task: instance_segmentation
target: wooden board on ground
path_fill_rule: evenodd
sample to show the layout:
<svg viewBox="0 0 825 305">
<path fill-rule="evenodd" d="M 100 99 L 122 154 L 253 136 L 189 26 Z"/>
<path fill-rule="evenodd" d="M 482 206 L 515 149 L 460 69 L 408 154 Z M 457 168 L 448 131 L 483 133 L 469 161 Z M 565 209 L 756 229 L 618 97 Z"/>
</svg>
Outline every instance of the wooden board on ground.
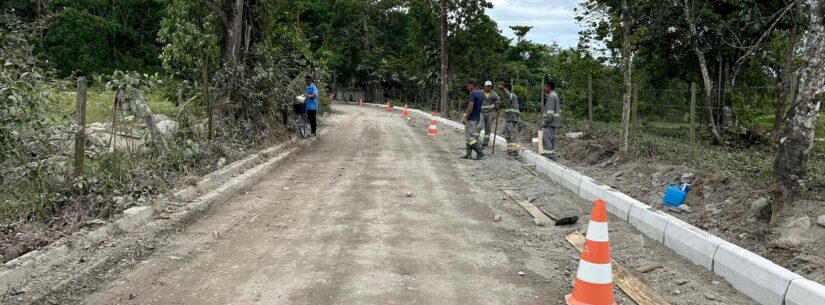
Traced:
<svg viewBox="0 0 825 305">
<path fill-rule="evenodd" d="M 520 200 L 517 196 L 515 192 L 511 190 L 501 190 L 506 194 L 532 216 L 535 224 L 540 226 L 544 226 L 553 223 L 553 221 L 539 209 L 529 202 L 524 200 Z"/>
<path fill-rule="evenodd" d="M 538 134 L 537 132 L 538 138 L 538 152 L 541 156 L 542 155 L 544 154 L 543 141 L 543 130 L 538 130 Z"/>
<path fill-rule="evenodd" d="M 614 260 L 612 261 L 613 271 L 613 279 L 617 286 L 639 305 L 670 305 L 670 303 L 635 276 L 628 270 Z M 566 240 L 580 252 L 583 252 L 586 237 L 577 231 L 566 236 Z"/>
</svg>

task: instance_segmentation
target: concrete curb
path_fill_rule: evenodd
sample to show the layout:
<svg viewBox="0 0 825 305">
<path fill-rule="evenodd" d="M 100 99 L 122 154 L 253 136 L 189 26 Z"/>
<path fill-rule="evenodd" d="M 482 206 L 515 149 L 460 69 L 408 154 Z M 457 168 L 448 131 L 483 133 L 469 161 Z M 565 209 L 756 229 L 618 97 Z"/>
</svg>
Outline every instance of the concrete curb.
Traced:
<svg viewBox="0 0 825 305">
<path fill-rule="evenodd" d="M 523 150 L 520 155 L 523 161 L 529 164 L 535 164 L 538 172 L 546 175 L 583 199 L 591 201 L 595 198 L 603 198 L 607 203 L 609 212 L 630 223 L 647 236 L 664 244 L 671 249 L 696 264 L 710 270 L 726 279 L 733 287 L 761 304 L 768 305 L 825 305 L 825 286 L 806 279 L 760 256 L 689 224 L 661 211 L 652 211 L 651 207 L 617 190 L 599 183 L 595 180 L 547 159 L 530 150 Z M 437 116 L 437 122 L 463 131 L 463 125 Z M 422 116 L 430 115 L 420 111 L 409 111 Z M 498 141 L 506 146 L 506 141 L 499 137 Z"/>
<path fill-rule="evenodd" d="M 825 304 L 825 290 L 821 284 L 805 279 L 796 279 L 791 282 L 789 289 L 785 295 L 785 305 L 797 305 L 820 304 Z"/>
<path fill-rule="evenodd" d="M 173 202 L 164 198 L 160 198 L 150 205 L 132 207 L 124 211 L 120 218 L 91 231 L 79 231 L 70 236 L 62 238 L 41 249 L 30 252 L 0 266 L 0 296 L 26 283 L 31 279 L 50 270 L 67 261 L 70 251 L 81 251 L 86 248 L 123 233 L 134 231 L 154 219 L 157 211 L 162 211 Z M 299 148 L 286 148 L 289 144 L 294 144 L 298 141 L 290 141 L 260 151 L 205 176 L 197 185 L 181 190 L 172 190 L 173 196 L 180 203 L 182 216 L 193 211 L 202 211 L 213 203 L 230 198 L 245 186 L 256 183 L 282 160 Z M 266 160 L 279 151 L 283 151 L 273 158 Z"/>
</svg>

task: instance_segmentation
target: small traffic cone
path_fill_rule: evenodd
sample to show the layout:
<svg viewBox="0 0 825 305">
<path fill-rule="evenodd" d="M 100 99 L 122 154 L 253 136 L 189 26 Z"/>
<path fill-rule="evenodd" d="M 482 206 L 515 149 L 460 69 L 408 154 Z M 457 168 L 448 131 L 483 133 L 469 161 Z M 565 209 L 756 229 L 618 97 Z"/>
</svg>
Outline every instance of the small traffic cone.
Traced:
<svg viewBox="0 0 825 305">
<path fill-rule="evenodd" d="M 578 268 L 572 293 L 565 296 L 566 305 L 615 305 L 614 294 L 614 287 L 612 277 L 612 267 L 609 246 L 606 203 L 600 199 L 596 199 L 592 210 L 590 222 L 587 228 L 585 245 Z"/>
<path fill-rule="evenodd" d="M 428 136 L 438 136 L 437 123 L 435 119 L 435 112 L 432 112 L 431 115 L 430 120 L 430 124 L 428 134 Z"/>
<path fill-rule="evenodd" d="M 407 119 L 409 115 L 408 112 L 408 106 L 406 103 L 402 114 L 403 118 Z"/>
<path fill-rule="evenodd" d="M 363 104 L 363 99 L 362 97 L 359 101 L 359 106 L 362 106 L 363 108 L 364 102 Z"/>
<path fill-rule="evenodd" d="M 387 106 L 386 111 L 388 112 L 392 112 L 392 105 L 391 107 L 390 102 L 387 102 Z"/>
</svg>

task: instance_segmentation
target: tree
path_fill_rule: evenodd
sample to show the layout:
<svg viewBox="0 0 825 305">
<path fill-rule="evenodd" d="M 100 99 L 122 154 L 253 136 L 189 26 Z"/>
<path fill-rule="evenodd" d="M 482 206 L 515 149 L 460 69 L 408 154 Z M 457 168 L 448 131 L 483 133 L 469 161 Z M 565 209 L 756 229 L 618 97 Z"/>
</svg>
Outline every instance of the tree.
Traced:
<svg viewBox="0 0 825 305">
<path fill-rule="evenodd" d="M 447 0 L 441 0 L 440 3 L 441 36 L 440 52 L 441 56 L 441 72 L 440 77 L 441 81 L 440 104 L 440 112 L 444 115 L 448 115 L 449 89 L 449 80 L 448 59 L 447 36 L 448 29 L 447 14 Z"/>
<path fill-rule="evenodd" d="M 804 56 L 805 63 L 801 71 L 799 93 L 793 102 L 783 134 L 775 158 L 773 167 L 774 183 L 772 189 L 772 196 L 771 223 L 775 224 L 778 220 L 785 202 L 792 201 L 798 194 L 802 186 L 801 184 L 807 173 L 806 163 L 814 144 L 814 134 L 821 104 L 821 96 L 825 87 L 825 0 L 816 0 L 811 2 L 811 6 L 809 10 L 809 28 L 805 39 Z"/>
<path fill-rule="evenodd" d="M 631 45 L 631 30 L 630 9 L 628 4 L 628 0 L 622 0 L 621 9 L 622 46 L 622 68 L 624 72 L 624 88 L 622 118 L 622 128 L 620 146 L 620 156 L 627 157 L 629 148 L 630 118 L 631 112 L 632 92 L 633 86 L 632 81 L 633 59 L 633 53 Z"/>
<path fill-rule="evenodd" d="M 523 41 L 525 37 L 533 27 L 534 26 L 526 26 L 514 25 L 510 27 L 511 31 L 512 29 L 517 38 L 517 44 L 519 44 Z"/>
</svg>

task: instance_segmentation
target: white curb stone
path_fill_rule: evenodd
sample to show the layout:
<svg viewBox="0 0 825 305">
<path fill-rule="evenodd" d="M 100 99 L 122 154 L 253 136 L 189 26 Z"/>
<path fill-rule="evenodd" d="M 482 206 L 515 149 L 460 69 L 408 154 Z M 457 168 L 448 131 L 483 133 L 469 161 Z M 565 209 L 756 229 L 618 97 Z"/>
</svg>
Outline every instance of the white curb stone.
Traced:
<svg viewBox="0 0 825 305">
<path fill-rule="evenodd" d="M 605 186 L 600 185 L 597 181 L 589 177 L 583 176 L 580 183 L 579 188 L 578 196 L 581 198 L 591 202 L 597 199 L 605 199 Z"/>
<path fill-rule="evenodd" d="M 719 246 L 728 242 L 697 228 L 683 221 L 673 218 L 667 226 L 665 231 L 664 244 L 679 254 L 685 257 L 695 264 L 702 266 L 709 270 L 713 270 L 713 260 Z"/>
<path fill-rule="evenodd" d="M 785 305 L 800 305 L 821 304 L 825 304 L 825 286 L 807 279 L 797 279 L 792 281 L 785 297 Z"/>
<path fill-rule="evenodd" d="M 566 188 L 576 194 L 580 193 L 579 192 L 579 186 L 582 180 L 582 175 L 572 170 L 565 168 L 561 168 L 559 173 L 561 177 L 561 184 Z M 559 165 L 553 164 L 551 166 L 557 166 Z"/>
<path fill-rule="evenodd" d="M 603 193 L 604 199 L 606 202 L 608 211 L 618 217 L 627 222 L 631 208 L 638 208 L 647 209 L 649 206 L 619 191 L 612 188 L 606 188 Z"/>
<path fill-rule="evenodd" d="M 742 248 L 732 244 L 727 243 L 719 246 L 714 259 L 713 271 L 724 278 L 735 288 L 761 304 L 768 305 L 783 305 L 786 293 L 792 280 L 802 278 L 801 276 L 781 267 L 766 259 Z M 816 303 L 806 303 L 806 305 L 813 305 Z"/>
<path fill-rule="evenodd" d="M 668 219 L 667 215 L 655 212 L 649 210 L 650 206 L 640 206 L 635 205 L 631 207 L 627 221 L 648 237 L 659 242 L 664 242 L 664 232 L 670 219 Z"/>
</svg>

